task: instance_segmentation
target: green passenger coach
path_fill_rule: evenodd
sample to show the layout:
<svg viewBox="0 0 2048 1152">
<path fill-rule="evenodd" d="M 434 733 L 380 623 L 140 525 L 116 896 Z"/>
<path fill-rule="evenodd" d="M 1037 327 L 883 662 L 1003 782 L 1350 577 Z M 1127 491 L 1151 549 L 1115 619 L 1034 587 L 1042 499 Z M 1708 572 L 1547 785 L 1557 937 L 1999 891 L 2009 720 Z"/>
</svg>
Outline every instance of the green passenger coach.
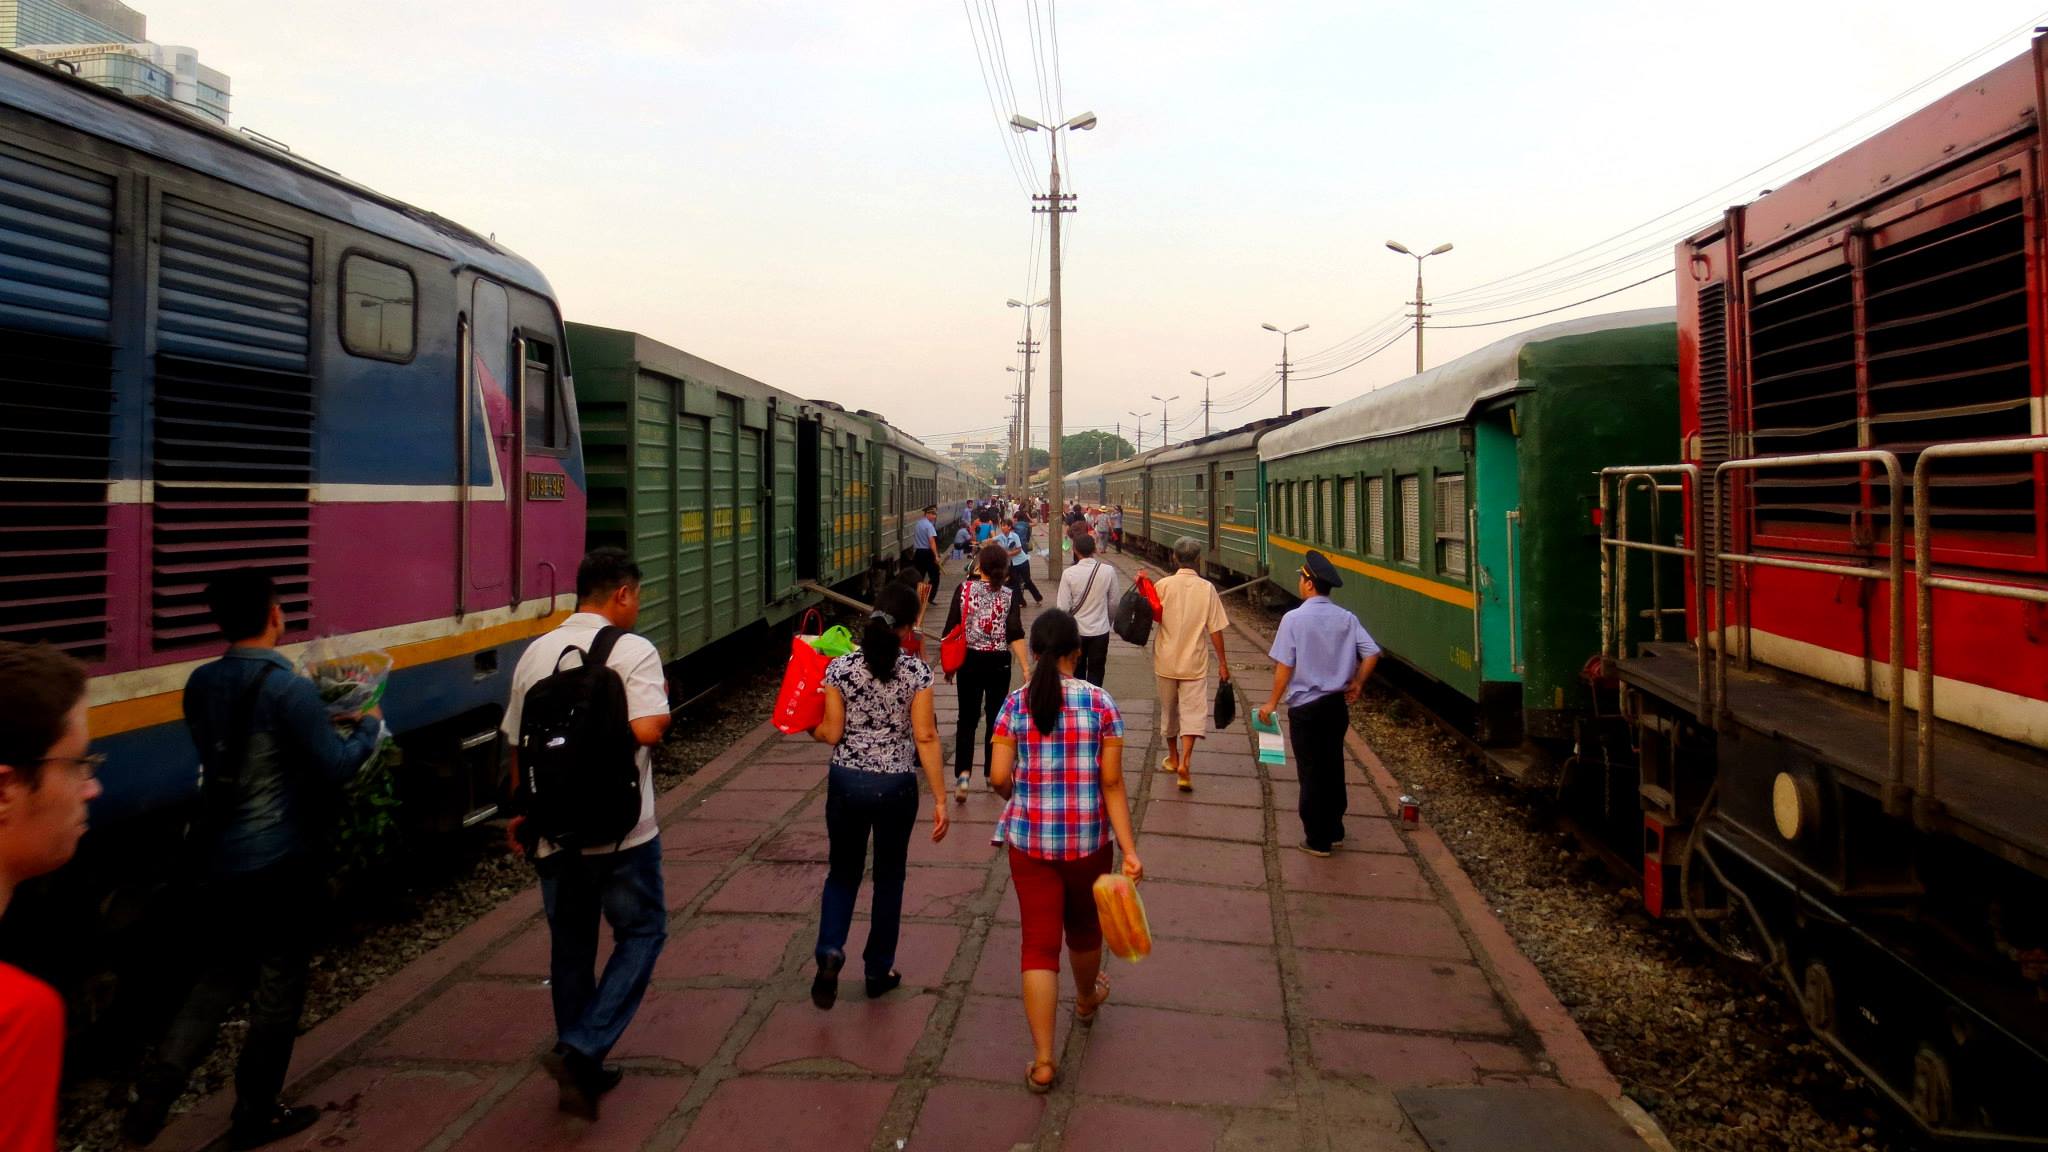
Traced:
<svg viewBox="0 0 2048 1152">
<path fill-rule="evenodd" d="M 1594 516 L 1599 468 L 1617 460 L 1676 460 L 1677 352 L 1673 311 L 1655 308 L 1572 320 L 1524 332 L 1271 432 L 1259 442 L 1267 510 L 1267 562 L 1282 587 L 1310 547 L 1325 552 L 1346 576 L 1334 598 L 1357 614 L 1389 654 L 1473 702 L 1475 735 L 1490 743 L 1567 738 L 1590 698 L 1580 670 L 1599 650 L 1599 554 Z"/>
</svg>

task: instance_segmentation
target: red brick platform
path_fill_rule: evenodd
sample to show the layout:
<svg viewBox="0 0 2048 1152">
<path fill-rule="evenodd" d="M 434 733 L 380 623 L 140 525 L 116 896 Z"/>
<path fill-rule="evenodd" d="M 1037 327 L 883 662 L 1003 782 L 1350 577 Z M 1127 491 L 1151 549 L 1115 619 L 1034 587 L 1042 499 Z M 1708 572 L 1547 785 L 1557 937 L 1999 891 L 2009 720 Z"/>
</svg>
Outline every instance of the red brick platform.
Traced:
<svg viewBox="0 0 2048 1152">
<path fill-rule="evenodd" d="M 644 1006 L 614 1056 L 629 1072 L 595 1125 L 561 1116 L 535 1058 L 553 1041 L 537 890 L 517 897 L 301 1038 L 290 1095 L 328 1112 L 293 1148 L 387 1152 L 848 1150 L 1341 1149 L 1422 1148 L 1392 1095 L 1404 1086 L 1508 1083 L 1582 1087 L 1613 1097 L 1615 1084 L 1433 834 L 1391 822 L 1381 796 L 1393 782 L 1356 740 L 1349 844 L 1330 860 L 1300 854 L 1292 767 L 1257 765 L 1245 729 L 1210 737 L 1195 758 L 1196 791 L 1181 795 L 1159 765 L 1149 654 L 1113 640 L 1109 689 L 1123 708 L 1155 954 L 1137 966 L 1111 960 L 1112 998 L 1093 1030 L 1071 1029 L 1071 988 L 1062 988 L 1060 1088 L 1039 1098 L 1022 1085 L 1031 1053 L 1018 993 L 1018 926 L 1005 864 L 988 841 L 1001 801 L 978 788 L 938 846 L 922 821 L 913 838 L 899 963 L 905 987 L 876 1002 L 863 998 L 855 963 L 836 1010 L 817 1012 L 806 997 L 824 857 L 824 746 L 761 728 L 661 800 L 672 932 Z M 229 1100 L 215 1096 L 177 1122 L 157 1147 L 196 1150 L 221 1134 Z M 1240 714 L 1265 697 L 1271 673 L 1257 639 L 1233 633 L 1231 659 L 1242 687 Z M 956 695 L 942 684 L 939 719 L 950 757 Z M 865 940 L 857 921 L 849 953 Z"/>
</svg>

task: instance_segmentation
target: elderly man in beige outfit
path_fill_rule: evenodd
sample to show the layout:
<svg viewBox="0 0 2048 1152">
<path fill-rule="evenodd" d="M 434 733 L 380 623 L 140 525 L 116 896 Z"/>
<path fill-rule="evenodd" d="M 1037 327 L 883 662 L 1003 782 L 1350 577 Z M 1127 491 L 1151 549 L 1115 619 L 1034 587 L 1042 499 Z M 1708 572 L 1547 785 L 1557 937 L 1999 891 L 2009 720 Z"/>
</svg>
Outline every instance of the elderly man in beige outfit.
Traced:
<svg viewBox="0 0 2048 1152">
<path fill-rule="evenodd" d="M 1190 768 L 1195 742 L 1205 734 L 1209 712 L 1208 649 L 1213 648 L 1222 682 L 1230 679 L 1222 634 L 1228 623 L 1218 591 L 1199 572 L 1203 548 L 1197 541 L 1183 536 L 1174 545 L 1175 573 L 1156 582 L 1161 604 L 1155 645 L 1155 674 L 1160 702 L 1160 720 L 1168 751 L 1161 768 L 1176 773 L 1180 791 L 1193 791 Z"/>
</svg>

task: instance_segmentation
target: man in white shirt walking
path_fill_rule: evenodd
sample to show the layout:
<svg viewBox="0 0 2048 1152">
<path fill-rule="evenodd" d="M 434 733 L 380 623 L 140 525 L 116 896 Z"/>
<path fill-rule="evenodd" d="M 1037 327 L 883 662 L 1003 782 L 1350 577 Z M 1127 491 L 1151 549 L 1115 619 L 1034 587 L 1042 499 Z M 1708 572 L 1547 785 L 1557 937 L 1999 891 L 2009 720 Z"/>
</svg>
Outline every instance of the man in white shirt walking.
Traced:
<svg viewBox="0 0 2048 1152">
<path fill-rule="evenodd" d="M 542 1061 L 560 1085 L 560 1109 L 595 1120 L 600 1097 L 620 1083 L 621 1071 L 603 1062 L 636 1013 L 667 935 L 661 848 L 656 820 L 650 748 L 662 740 L 671 720 L 661 658 L 651 641 L 630 632 L 640 612 L 641 569 L 621 548 L 596 548 L 583 558 L 577 574 L 578 611 L 528 647 L 516 667 L 501 729 L 516 747 L 528 691 L 554 673 L 571 648 L 587 653 L 606 626 L 628 630 L 616 642 L 604 664 L 623 680 L 628 720 L 636 743 L 641 807 L 638 821 L 617 844 L 564 852 L 542 838 L 534 850 L 551 937 L 550 988 L 559 1042 Z M 611 923 L 614 951 L 600 978 L 594 976 L 600 915 Z M 513 768 L 516 788 L 519 768 L 515 754 Z"/>
<path fill-rule="evenodd" d="M 1062 574 L 1056 594 L 1056 607 L 1071 614 L 1075 618 L 1081 637 L 1081 656 L 1074 675 L 1099 687 L 1103 685 L 1111 626 L 1111 606 L 1116 602 L 1118 575 L 1114 568 L 1095 556 L 1096 538 L 1085 531 L 1070 532 L 1076 562 Z"/>
</svg>

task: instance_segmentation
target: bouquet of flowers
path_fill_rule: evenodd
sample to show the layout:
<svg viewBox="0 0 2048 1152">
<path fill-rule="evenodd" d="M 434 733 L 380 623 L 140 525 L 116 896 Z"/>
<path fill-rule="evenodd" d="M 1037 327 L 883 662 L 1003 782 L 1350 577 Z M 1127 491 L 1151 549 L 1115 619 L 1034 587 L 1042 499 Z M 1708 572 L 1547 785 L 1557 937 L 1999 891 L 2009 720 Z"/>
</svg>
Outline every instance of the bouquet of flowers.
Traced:
<svg viewBox="0 0 2048 1152">
<path fill-rule="evenodd" d="M 400 845 L 400 828 L 395 811 L 398 804 L 394 767 L 399 759 L 397 745 L 387 735 L 354 777 L 341 790 L 337 823 L 329 835 L 339 877 L 369 874 L 381 863 L 394 858 Z M 394 662 L 388 653 L 373 649 L 350 650 L 344 638 L 324 637 L 312 642 L 296 666 L 300 674 L 313 680 L 336 726 L 346 730 L 359 722 L 360 715 L 380 703 Z"/>
<path fill-rule="evenodd" d="M 389 654 L 379 650 L 346 651 L 342 640 L 330 637 L 314 640 L 299 661 L 298 671 L 314 681 L 331 715 L 339 718 L 355 716 L 375 706 L 381 699 L 394 661 Z"/>
</svg>

